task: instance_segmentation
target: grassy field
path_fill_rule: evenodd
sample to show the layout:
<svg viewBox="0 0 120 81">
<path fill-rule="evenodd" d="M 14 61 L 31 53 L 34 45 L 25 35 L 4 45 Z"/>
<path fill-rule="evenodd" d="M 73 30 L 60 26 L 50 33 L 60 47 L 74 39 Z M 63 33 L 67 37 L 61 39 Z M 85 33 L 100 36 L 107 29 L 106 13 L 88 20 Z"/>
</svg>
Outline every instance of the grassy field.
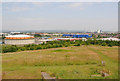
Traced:
<svg viewBox="0 0 120 81">
<path fill-rule="evenodd" d="M 118 47 L 97 46 L 88 45 L 90 46 L 80 46 L 72 47 L 74 46 L 69 47 L 55 48 L 41 50 L 27 51 L 18 52 L 10 53 L 6 53 L 2 55 L 4 57 L 2 58 L 3 66 L 2 64 L 3 70 L 3 79 L 41 79 L 41 72 L 46 72 L 50 74 L 51 76 L 55 76 L 60 79 L 102 79 L 106 78 L 113 79 L 117 79 L 118 77 Z M 110 75 L 106 77 L 102 77 L 100 73 L 102 71 L 110 73 L 108 74 Z M 100 62 L 105 61 L 105 66 L 102 66 Z"/>
</svg>

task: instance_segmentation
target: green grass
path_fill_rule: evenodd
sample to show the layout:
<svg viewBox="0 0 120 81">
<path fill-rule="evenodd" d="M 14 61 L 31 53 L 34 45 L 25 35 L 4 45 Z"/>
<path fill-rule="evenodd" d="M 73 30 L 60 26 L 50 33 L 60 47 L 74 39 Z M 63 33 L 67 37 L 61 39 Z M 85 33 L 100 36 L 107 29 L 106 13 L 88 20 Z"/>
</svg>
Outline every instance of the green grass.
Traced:
<svg viewBox="0 0 120 81">
<path fill-rule="evenodd" d="M 55 49 L 57 50 L 52 50 L 52 52 L 72 52 L 74 50 L 70 50 L 60 49 Z"/>
<path fill-rule="evenodd" d="M 43 72 L 43 71 L 48 73 L 52 76 L 55 76 L 60 79 L 106 79 L 117 79 L 118 77 L 118 48 L 116 47 L 98 46 L 95 46 L 91 45 L 89 46 L 81 46 L 75 47 L 73 46 L 69 47 L 55 48 L 40 50 L 26 51 L 10 53 L 6 53 L 1 56 L 3 56 L 2 60 L 3 58 L 3 70 L 4 76 L 3 74 L 3 79 L 41 79 L 41 72 Z M 97 71 L 102 71 L 102 70 L 106 71 L 110 71 L 110 75 L 106 77 L 103 77 L 99 76 L 101 74 Z M 106 65 L 105 66 L 101 66 L 101 61 L 105 61 L 106 63 Z M 98 76 L 94 76 L 94 75 L 98 75 Z"/>
</svg>

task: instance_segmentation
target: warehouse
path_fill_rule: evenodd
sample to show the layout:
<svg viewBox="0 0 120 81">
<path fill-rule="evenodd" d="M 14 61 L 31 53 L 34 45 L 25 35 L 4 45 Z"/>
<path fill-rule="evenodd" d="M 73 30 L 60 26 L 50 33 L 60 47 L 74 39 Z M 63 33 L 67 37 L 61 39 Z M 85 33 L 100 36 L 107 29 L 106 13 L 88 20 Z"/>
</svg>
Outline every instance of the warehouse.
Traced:
<svg viewBox="0 0 120 81">
<path fill-rule="evenodd" d="M 100 38 L 100 40 L 104 40 L 104 41 L 108 40 L 115 41 L 120 41 L 120 39 L 116 38 Z"/>
<path fill-rule="evenodd" d="M 56 38 L 56 40 L 68 40 L 72 41 L 77 40 L 82 40 L 79 38 Z"/>
<path fill-rule="evenodd" d="M 33 36 L 27 35 L 8 35 L 10 36 L 6 36 L 5 40 L 5 44 L 17 45 L 22 44 L 31 44 L 35 43 L 35 40 Z"/>
<path fill-rule="evenodd" d="M 67 37 L 78 38 L 91 38 L 93 36 L 91 35 L 92 36 L 86 35 L 76 35 L 72 34 L 74 35 L 70 34 L 63 34 L 63 37 Z"/>
</svg>

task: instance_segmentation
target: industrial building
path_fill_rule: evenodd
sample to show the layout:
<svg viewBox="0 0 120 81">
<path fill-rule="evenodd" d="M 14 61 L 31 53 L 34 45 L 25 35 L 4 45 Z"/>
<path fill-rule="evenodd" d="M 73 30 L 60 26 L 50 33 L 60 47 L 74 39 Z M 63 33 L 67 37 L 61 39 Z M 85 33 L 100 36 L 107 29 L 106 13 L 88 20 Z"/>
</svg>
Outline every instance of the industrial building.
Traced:
<svg viewBox="0 0 120 81">
<path fill-rule="evenodd" d="M 84 38 L 56 38 L 56 40 L 68 40 L 72 41 L 79 40 L 86 41 L 88 39 Z"/>
<path fill-rule="evenodd" d="M 68 34 L 63 34 L 63 37 L 67 37 L 78 38 L 89 38 L 93 36 L 91 35 L 92 36 L 86 35 L 80 35 Z"/>
<path fill-rule="evenodd" d="M 22 44 L 31 44 L 35 43 L 35 40 L 33 36 L 27 35 L 8 35 L 10 36 L 6 36 L 5 40 L 5 44 L 17 45 Z"/>
<path fill-rule="evenodd" d="M 120 41 L 120 39 L 116 38 L 100 38 L 100 40 L 104 40 L 104 41 L 108 40 L 115 41 Z"/>
<path fill-rule="evenodd" d="M 56 40 L 68 40 L 72 41 L 76 40 L 80 40 L 80 38 L 56 38 Z"/>
</svg>

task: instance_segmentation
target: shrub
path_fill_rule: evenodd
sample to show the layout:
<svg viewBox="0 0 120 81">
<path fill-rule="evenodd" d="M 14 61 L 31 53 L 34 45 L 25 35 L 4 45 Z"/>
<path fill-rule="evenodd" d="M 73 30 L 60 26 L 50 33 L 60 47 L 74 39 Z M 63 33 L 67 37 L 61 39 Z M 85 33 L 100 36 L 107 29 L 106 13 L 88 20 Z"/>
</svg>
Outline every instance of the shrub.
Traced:
<svg viewBox="0 0 120 81">
<path fill-rule="evenodd" d="M 42 47 L 38 45 L 36 48 L 38 51 L 38 49 L 42 49 Z"/>
<path fill-rule="evenodd" d="M 80 46 L 80 43 L 76 44 L 73 46 Z"/>
<path fill-rule="evenodd" d="M 65 44 L 65 47 L 68 47 L 68 44 Z"/>
<path fill-rule="evenodd" d="M 81 45 L 86 45 L 85 41 L 83 41 L 82 40 Z"/>
<path fill-rule="evenodd" d="M 108 45 L 104 42 L 100 45 L 104 46 Z"/>
<path fill-rule="evenodd" d="M 110 47 L 112 47 L 113 46 L 111 42 L 110 44 L 107 45 Z"/>
</svg>

